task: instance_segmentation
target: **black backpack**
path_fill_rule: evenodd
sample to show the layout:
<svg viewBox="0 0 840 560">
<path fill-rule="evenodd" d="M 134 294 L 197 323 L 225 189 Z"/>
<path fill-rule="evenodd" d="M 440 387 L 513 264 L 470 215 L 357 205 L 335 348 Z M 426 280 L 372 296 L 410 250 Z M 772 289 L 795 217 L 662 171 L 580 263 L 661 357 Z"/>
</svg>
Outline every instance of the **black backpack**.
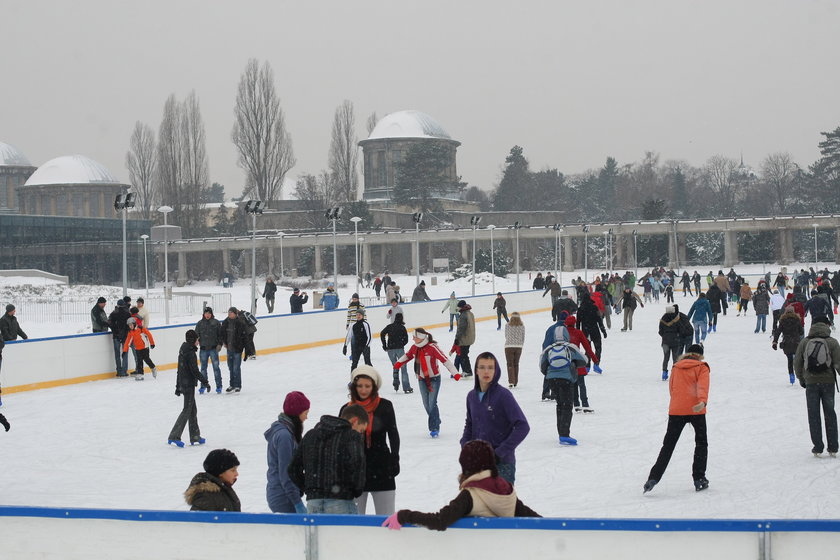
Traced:
<svg viewBox="0 0 840 560">
<path fill-rule="evenodd" d="M 832 360 L 831 353 L 826 342 L 825 338 L 819 337 L 808 337 L 804 350 L 804 354 L 806 361 L 807 370 L 812 373 L 823 373 L 832 370 Z"/>
</svg>

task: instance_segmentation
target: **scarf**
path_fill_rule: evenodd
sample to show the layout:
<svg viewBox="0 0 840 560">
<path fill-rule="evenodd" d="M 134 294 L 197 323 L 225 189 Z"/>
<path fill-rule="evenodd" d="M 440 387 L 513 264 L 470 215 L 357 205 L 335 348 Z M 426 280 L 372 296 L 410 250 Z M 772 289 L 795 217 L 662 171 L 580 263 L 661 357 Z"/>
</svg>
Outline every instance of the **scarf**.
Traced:
<svg viewBox="0 0 840 560">
<path fill-rule="evenodd" d="M 354 401 L 351 400 L 349 404 L 356 404 L 362 406 L 368 414 L 368 422 L 366 430 L 366 447 L 370 449 L 372 441 L 371 439 L 374 413 L 380 402 L 380 397 L 378 396 L 374 398 L 369 398 L 364 400 Z"/>
</svg>

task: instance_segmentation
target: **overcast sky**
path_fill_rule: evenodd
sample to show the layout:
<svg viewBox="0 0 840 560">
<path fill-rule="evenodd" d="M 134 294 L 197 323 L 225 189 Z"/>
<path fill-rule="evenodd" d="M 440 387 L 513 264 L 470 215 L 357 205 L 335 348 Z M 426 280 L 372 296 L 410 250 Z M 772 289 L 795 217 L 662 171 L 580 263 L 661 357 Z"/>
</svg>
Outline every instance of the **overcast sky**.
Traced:
<svg viewBox="0 0 840 560">
<path fill-rule="evenodd" d="M 462 180 L 489 190 L 497 184 L 504 159 L 513 145 L 521 145 L 534 170 L 551 166 L 569 174 L 600 166 L 609 154 L 623 163 L 639 160 L 648 149 L 698 166 L 714 153 L 743 158 L 755 168 L 767 153 L 788 150 L 803 167 L 818 158 L 819 132 L 840 127 L 840 2 L 835 0 L 607 1 L 345 1 L 76 1 L 0 0 L 0 141 L 15 145 L 37 166 L 54 157 L 79 153 L 105 164 L 122 182 L 129 179 L 123 162 L 134 123 L 139 119 L 157 129 L 166 97 L 173 92 L 180 100 L 195 88 L 206 125 L 211 180 L 225 184 L 227 197 L 239 195 L 244 180 L 230 136 L 236 88 L 247 59 L 254 57 L 272 63 L 298 162 L 291 175 L 325 169 L 333 111 L 345 98 L 354 102 L 359 138 L 364 139 L 367 116 L 413 108 L 430 114 L 461 144 L 458 163 Z"/>
</svg>

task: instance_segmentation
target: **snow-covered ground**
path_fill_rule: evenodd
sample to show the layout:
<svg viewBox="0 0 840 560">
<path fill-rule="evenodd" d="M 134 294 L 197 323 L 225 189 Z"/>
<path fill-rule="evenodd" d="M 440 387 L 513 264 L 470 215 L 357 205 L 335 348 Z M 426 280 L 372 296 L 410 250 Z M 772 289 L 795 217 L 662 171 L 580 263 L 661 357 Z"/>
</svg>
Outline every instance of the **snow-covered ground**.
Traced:
<svg viewBox="0 0 840 560">
<path fill-rule="evenodd" d="M 641 489 L 658 452 L 667 422 L 668 387 L 660 378 L 661 353 L 657 327 L 665 301 L 637 310 L 633 332 L 621 333 L 616 316 L 603 348 L 604 375 L 588 375 L 587 385 L 594 414 L 575 414 L 571 431 L 581 445 L 561 448 L 557 443 L 554 405 L 540 400 L 542 377 L 536 366 L 540 343 L 550 320 L 548 313 L 525 314 L 526 338 L 519 385 L 514 392 L 531 425 L 531 432 L 517 452 L 517 490 L 522 499 L 542 515 L 559 517 L 780 518 L 839 518 L 840 504 L 835 496 L 840 479 L 840 460 L 811 456 L 803 388 L 789 385 L 784 354 L 771 350 L 769 334 L 754 334 L 755 315 L 720 317 L 718 330 L 706 340 L 706 356 L 712 372 L 709 408 L 709 490 L 696 494 L 691 480 L 692 430 L 688 426 L 662 482 L 646 496 Z M 198 395 L 199 420 L 207 446 L 178 449 L 164 443 L 183 401 L 174 395 L 175 372 L 167 371 L 142 383 L 114 379 L 59 388 L 4 395 L 3 412 L 13 425 L 10 433 L 0 433 L 4 475 L 0 481 L 0 502 L 7 505 L 168 509 L 187 509 L 181 494 L 211 448 L 225 447 L 234 450 L 242 463 L 236 488 L 245 511 L 266 512 L 264 431 L 280 412 L 286 392 L 301 389 L 313 402 L 307 429 L 323 414 L 335 414 L 347 399 L 348 363 L 336 346 L 261 356 L 243 365 L 243 393 L 236 395 Z M 470 381 L 445 379 L 439 400 L 443 425 L 439 440 L 429 439 L 419 394 L 394 393 L 387 381 L 381 394 L 394 402 L 401 438 L 401 473 L 397 481 L 397 508 L 437 510 L 456 494 L 457 457 Z M 488 349 L 503 359 L 503 335 L 492 321 L 479 321 L 473 355 Z M 432 298 L 444 298 L 454 289 L 459 297 L 469 296 L 470 283 L 463 280 L 435 287 L 425 277 Z M 372 351 L 373 364 L 388 380 L 390 367 L 386 354 L 375 345 Z M 234 305 L 247 300 L 249 284 L 242 280 L 234 289 Z M 444 347 L 452 343 L 452 334 L 442 327 L 431 331 Z M 496 279 L 496 291 L 513 290 L 515 280 Z M 414 278 L 397 277 L 404 293 L 410 296 Z M 692 299 L 677 293 L 676 302 L 686 311 Z M 476 293 L 490 293 L 490 283 L 479 282 Z M 282 290 L 277 296 L 281 312 L 288 299 Z M 339 289 L 345 305 L 353 287 Z M 764 271 L 759 267 L 737 267 L 741 273 Z M 490 316 L 491 309 L 477 309 L 476 316 Z"/>
</svg>

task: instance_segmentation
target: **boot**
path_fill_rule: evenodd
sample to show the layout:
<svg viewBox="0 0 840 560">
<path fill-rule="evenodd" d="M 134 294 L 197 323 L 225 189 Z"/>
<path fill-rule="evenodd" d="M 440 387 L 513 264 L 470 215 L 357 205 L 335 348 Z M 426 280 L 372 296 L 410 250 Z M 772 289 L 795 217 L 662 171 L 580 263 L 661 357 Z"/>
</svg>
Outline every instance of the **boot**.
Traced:
<svg viewBox="0 0 840 560">
<path fill-rule="evenodd" d="M 669 376 L 669 372 L 666 370 L 662 372 L 662 379 L 663 381 L 667 381 Z"/>
<path fill-rule="evenodd" d="M 701 477 L 701 478 L 694 480 L 695 490 L 698 492 L 707 489 L 709 486 L 709 482 L 705 477 Z"/>
<path fill-rule="evenodd" d="M 644 484 L 643 489 L 643 493 L 646 493 L 652 490 L 658 482 L 657 480 L 650 479 Z"/>
</svg>

